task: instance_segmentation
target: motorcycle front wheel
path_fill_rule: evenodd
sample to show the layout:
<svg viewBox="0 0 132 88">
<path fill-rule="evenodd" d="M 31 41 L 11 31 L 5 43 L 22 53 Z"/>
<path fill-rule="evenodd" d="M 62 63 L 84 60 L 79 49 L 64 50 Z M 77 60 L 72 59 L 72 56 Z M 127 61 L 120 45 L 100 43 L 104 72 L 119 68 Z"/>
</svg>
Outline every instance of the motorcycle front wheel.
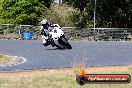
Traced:
<svg viewBox="0 0 132 88">
<path fill-rule="evenodd" d="M 68 49 L 72 49 L 72 47 L 69 43 L 66 38 L 61 37 L 60 39 L 60 43 Z"/>
</svg>

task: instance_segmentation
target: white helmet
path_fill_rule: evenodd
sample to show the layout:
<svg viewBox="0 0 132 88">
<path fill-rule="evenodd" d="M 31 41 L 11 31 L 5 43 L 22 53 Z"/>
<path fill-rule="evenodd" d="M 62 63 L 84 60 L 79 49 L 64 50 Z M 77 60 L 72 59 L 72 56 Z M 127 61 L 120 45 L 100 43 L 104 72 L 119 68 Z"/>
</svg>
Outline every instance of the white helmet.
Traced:
<svg viewBox="0 0 132 88">
<path fill-rule="evenodd" d="M 41 22 L 41 24 L 47 24 L 49 22 L 45 19 L 44 18 Z"/>
</svg>

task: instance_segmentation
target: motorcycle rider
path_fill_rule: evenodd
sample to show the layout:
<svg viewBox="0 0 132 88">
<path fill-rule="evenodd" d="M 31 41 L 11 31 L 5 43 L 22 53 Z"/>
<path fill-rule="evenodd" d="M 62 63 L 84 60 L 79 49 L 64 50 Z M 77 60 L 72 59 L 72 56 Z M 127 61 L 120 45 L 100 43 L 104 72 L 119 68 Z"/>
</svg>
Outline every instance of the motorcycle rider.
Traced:
<svg viewBox="0 0 132 88">
<path fill-rule="evenodd" d="M 44 18 L 41 22 L 42 25 L 40 30 L 41 32 L 43 43 L 43 44 L 45 47 L 49 45 L 50 45 L 50 41 L 47 40 L 49 40 L 49 36 L 50 34 L 49 33 L 51 29 L 49 29 L 49 28 L 51 24 L 45 19 Z"/>
</svg>

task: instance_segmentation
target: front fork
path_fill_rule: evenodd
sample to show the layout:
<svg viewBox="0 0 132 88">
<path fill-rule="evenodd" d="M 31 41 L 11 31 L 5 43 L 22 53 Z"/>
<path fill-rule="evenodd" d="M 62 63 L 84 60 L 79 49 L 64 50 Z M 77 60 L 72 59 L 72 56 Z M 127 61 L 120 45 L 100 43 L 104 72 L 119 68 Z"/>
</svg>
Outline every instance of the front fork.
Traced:
<svg viewBox="0 0 132 88">
<path fill-rule="evenodd" d="M 67 42 L 69 40 L 65 37 L 64 33 L 61 37 L 65 38 Z"/>
</svg>

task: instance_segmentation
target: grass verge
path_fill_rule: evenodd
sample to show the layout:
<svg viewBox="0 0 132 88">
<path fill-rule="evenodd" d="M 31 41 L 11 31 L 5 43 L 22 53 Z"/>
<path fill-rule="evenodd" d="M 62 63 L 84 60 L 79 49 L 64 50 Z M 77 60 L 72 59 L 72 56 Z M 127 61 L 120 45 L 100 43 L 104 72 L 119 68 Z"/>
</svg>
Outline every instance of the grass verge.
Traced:
<svg viewBox="0 0 132 88">
<path fill-rule="evenodd" d="M 67 69 L 51 69 L 43 70 L 45 69 L 39 70 L 26 71 L 18 72 L 1 72 L 0 75 L 0 88 L 132 88 L 132 83 L 126 84 L 87 84 L 83 86 L 78 85 L 76 82 L 75 78 L 75 74 L 73 73 L 73 69 L 69 68 Z M 123 74 L 130 74 L 132 77 L 132 65 L 128 65 L 130 66 L 117 66 L 99 67 L 90 67 L 86 69 L 87 73 L 90 74 Z"/>
</svg>

